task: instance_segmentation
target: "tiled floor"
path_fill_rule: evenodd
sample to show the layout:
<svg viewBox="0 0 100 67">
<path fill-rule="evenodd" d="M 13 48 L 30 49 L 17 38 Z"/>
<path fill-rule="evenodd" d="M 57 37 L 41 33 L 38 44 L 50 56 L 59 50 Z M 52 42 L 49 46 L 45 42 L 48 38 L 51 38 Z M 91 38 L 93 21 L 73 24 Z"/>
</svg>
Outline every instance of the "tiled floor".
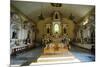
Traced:
<svg viewBox="0 0 100 67">
<path fill-rule="evenodd" d="M 36 61 L 38 57 L 39 58 L 43 52 L 43 50 L 40 46 L 39 48 L 35 48 L 27 52 L 20 54 L 13 58 L 11 56 L 11 65 L 29 65 L 32 61 Z"/>
<path fill-rule="evenodd" d="M 12 65 L 17 66 L 25 65 L 23 66 L 27 65 L 31 65 L 30 64 L 35 62 L 38 63 L 36 62 L 38 58 L 42 55 L 43 55 L 43 48 L 39 47 L 40 48 L 36 48 L 24 53 L 17 56 L 13 58 L 11 58 L 11 65 L 14 66 Z M 75 59 L 76 58 L 82 62 L 90 62 L 95 60 L 95 57 L 92 55 L 91 55 L 89 51 L 75 46 L 72 46 L 72 49 L 70 51 L 73 55 L 74 57 L 75 55 Z"/>
<path fill-rule="evenodd" d="M 91 55 L 90 50 L 83 49 L 75 46 L 72 46 L 72 49 L 70 50 L 74 56 L 80 60 L 82 62 L 90 62 L 95 61 L 95 56 L 93 55 Z"/>
</svg>

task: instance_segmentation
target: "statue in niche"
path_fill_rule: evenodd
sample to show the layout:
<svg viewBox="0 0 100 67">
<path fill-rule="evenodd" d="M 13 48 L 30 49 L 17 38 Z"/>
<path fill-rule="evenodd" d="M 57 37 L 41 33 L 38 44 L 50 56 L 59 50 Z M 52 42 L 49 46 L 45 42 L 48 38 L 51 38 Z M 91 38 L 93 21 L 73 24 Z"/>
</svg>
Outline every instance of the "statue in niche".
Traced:
<svg viewBox="0 0 100 67">
<path fill-rule="evenodd" d="M 14 31 L 12 34 L 12 39 L 17 39 L 17 32 Z"/>
<path fill-rule="evenodd" d="M 58 19 L 58 15 L 56 13 L 55 19 Z"/>
<path fill-rule="evenodd" d="M 15 45 L 18 46 L 19 46 L 19 42 L 17 41 L 15 41 Z"/>
<path fill-rule="evenodd" d="M 55 11 L 53 16 L 53 20 L 60 20 L 60 13 L 57 11 Z"/>
<path fill-rule="evenodd" d="M 50 29 L 48 27 L 47 29 L 47 33 L 50 33 Z"/>
<path fill-rule="evenodd" d="M 24 39 L 23 42 L 25 44 L 27 44 L 27 39 Z"/>
<path fill-rule="evenodd" d="M 50 24 L 46 24 L 46 33 L 49 34 L 50 34 L 50 27 L 51 29 Z"/>
<path fill-rule="evenodd" d="M 30 32 L 29 30 L 27 37 L 26 41 L 28 42 L 26 43 L 30 43 Z"/>
<path fill-rule="evenodd" d="M 80 30 L 81 38 L 81 43 L 83 43 L 83 30 Z"/>
<path fill-rule="evenodd" d="M 30 39 L 28 37 L 27 42 L 28 43 L 30 43 Z"/>
<path fill-rule="evenodd" d="M 66 28 L 63 29 L 64 33 L 66 33 Z"/>
<path fill-rule="evenodd" d="M 59 32 L 59 24 L 55 24 L 54 26 L 54 30 L 57 35 Z"/>
<path fill-rule="evenodd" d="M 11 19 L 12 21 L 16 21 L 17 23 L 21 22 L 21 18 L 19 14 L 15 12 L 11 12 Z"/>
</svg>

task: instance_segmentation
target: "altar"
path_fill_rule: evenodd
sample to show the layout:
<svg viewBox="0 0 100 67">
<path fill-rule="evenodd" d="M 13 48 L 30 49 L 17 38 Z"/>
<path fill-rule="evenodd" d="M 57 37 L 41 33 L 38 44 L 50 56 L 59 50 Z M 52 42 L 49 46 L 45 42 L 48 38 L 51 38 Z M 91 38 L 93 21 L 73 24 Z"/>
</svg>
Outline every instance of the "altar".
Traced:
<svg viewBox="0 0 100 67">
<path fill-rule="evenodd" d="M 57 54 L 64 53 L 69 50 L 68 49 L 66 46 L 65 48 L 63 43 L 50 43 L 47 48 L 46 46 L 44 49 L 44 54 L 50 54 L 48 55 Z"/>
<path fill-rule="evenodd" d="M 46 34 L 44 34 L 44 36 L 42 40 L 42 44 L 45 45 L 44 50 L 44 54 L 56 54 L 68 51 L 69 49 L 69 43 L 70 39 L 69 41 L 70 38 L 68 37 L 67 30 L 67 24 L 64 23 L 64 25 L 61 21 L 61 17 L 59 12 L 57 11 L 55 11 L 53 15 L 53 21 L 51 23 L 47 23 L 45 27 L 43 28 L 46 30 Z"/>
</svg>

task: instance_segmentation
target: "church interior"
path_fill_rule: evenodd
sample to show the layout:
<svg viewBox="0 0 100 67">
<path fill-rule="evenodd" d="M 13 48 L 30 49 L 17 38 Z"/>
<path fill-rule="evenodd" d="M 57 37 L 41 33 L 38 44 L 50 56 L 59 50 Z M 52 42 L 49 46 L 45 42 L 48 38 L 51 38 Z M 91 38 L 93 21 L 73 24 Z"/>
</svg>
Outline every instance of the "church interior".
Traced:
<svg viewBox="0 0 100 67">
<path fill-rule="evenodd" d="M 95 6 L 93 5 L 83 5 L 71 4 L 53 3 L 40 2 L 16 1 L 11 1 L 10 10 L 10 61 L 11 59 L 10 64 L 13 66 L 23 66 L 43 64 L 63 63 L 68 64 L 66 63 L 87 62 L 94 62 L 95 60 Z"/>
</svg>

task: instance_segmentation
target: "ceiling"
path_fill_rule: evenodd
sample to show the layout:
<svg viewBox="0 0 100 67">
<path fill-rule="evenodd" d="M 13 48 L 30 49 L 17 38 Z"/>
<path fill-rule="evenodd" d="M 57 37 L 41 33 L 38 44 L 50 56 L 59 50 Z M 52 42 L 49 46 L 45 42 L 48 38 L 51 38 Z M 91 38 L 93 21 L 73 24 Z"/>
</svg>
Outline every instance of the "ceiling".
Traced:
<svg viewBox="0 0 100 67">
<path fill-rule="evenodd" d="M 48 3 L 46 3 L 40 2 L 42 3 L 38 2 L 31 2 L 25 1 L 27 2 L 23 1 L 12 1 L 11 4 L 17 9 L 25 15 L 27 16 L 31 19 L 35 21 L 38 21 L 38 17 L 41 13 L 42 11 L 42 13 L 45 18 L 50 16 L 53 11 L 55 10 L 59 10 L 64 18 L 65 17 L 66 17 L 70 16 L 71 13 L 74 17 L 75 16 L 76 21 L 80 20 L 80 19 L 86 15 L 89 11 L 92 11 L 90 10 L 94 8 L 94 6 L 86 5 L 78 5 L 66 4 L 62 4 L 62 7 L 54 7 L 50 5 L 52 4 Z"/>
</svg>

